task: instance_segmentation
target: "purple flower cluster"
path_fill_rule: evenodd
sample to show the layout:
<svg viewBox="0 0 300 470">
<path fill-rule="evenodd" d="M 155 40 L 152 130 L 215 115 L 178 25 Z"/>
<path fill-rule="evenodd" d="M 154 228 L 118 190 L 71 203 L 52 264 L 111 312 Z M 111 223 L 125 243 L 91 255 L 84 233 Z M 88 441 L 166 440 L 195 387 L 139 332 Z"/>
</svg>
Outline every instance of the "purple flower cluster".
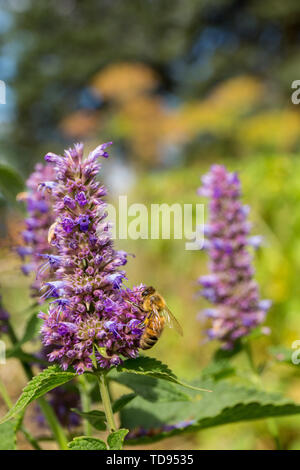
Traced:
<svg viewBox="0 0 300 470">
<path fill-rule="evenodd" d="M 23 234 L 24 245 L 17 248 L 17 251 L 22 259 L 27 261 L 22 266 L 22 271 L 26 276 L 32 271 L 37 273 L 36 278 L 31 286 L 34 297 L 40 297 L 40 289 L 50 270 L 54 268 L 57 264 L 57 258 L 53 253 L 49 255 L 48 233 L 50 226 L 54 223 L 55 215 L 51 207 L 51 183 L 49 186 L 49 181 L 54 178 L 54 170 L 52 165 L 48 164 L 45 165 L 37 164 L 34 171 L 26 182 L 27 192 L 19 194 L 18 199 L 25 202 L 28 215 L 25 221 L 26 229 Z M 80 424 L 80 417 L 74 413 L 70 411 L 70 408 L 78 408 L 80 401 L 79 393 L 75 390 L 70 391 L 66 385 L 52 390 L 49 395 L 50 402 L 61 424 L 70 428 Z M 5 328 L 6 312 L 0 309 L 0 333 Z M 39 424 L 44 425 L 46 424 L 42 413 L 38 407 L 37 420 Z M 46 351 L 43 347 L 37 357 L 47 360 Z M 54 253 L 55 247 L 52 248 Z"/>
<path fill-rule="evenodd" d="M 46 187 L 47 181 L 51 180 L 54 176 L 54 172 L 51 165 L 36 164 L 34 172 L 30 176 L 26 183 L 27 191 L 18 195 L 18 200 L 25 201 L 28 216 L 25 220 L 26 227 L 22 234 L 24 245 L 17 248 L 18 253 L 24 262 L 22 266 L 22 271 L 26 276 L 31 272 L 37 272 L 36 280 L 31 285 L 33 296 L 39 296 L 39 292 L 43 281 L 47 275 L 47 269 L 51 267 L 51 256 L 49 256 L 49 246 L 47 240 L 48 232 L 49 228 L 54 221 L 54 214 L 51 208 L 51 194 L 49 188 Z"/>
<path fill-rule="evenodd" d="M 109 225 L 106 220 L 106 204 L 103 200 L 107 190 L 95 179 L 100 169 L 99 157 L 108 157 L 106 149 L 109 144 L 100 145 L 85 158 L 83 158 L 83 144 L 77 144 L 72 148 L 66 150 L 63 157 L 49 152 L 45 157 L 46 161 L 54 164 L 55 180 L 46 183 L 46 187 L 51 189 L 56 221 L 52 230 L 51 243 L 56 249 L 55 264 L 52 271 L 54 278 L 45 283 L 43 298 L 54 298 L 50 303 L 48 311 L 39 315 L 44 321 L 42 328 L 43 341 L 45 345 L 55 347 L 48 357 L 50 361 L 58 361 L 64 369 L 72 365 L 80 375 L 87 369 L 91 369 L 96 362 L 100 367 L 107 368 L 121 363 L 121 357 L 137 357 L 142 328 L 143 313 L 131 303 L 141 303 L 141 286 L 131 290 L 121 287 L 126 273 L 121 269 L 127 262 L 126 252 L 114 250 Z"/>
<path fill-rule="evenodd" d="M 199 282 L 202 287 L 201 295 L 216 306 L 205 310 L 204 314 L 212 320 L 212 326 L 207 332 L 210 339 L 217 339 L 221 341 L 224 349 L 231 349 L 238 339 L 246 335 L 255 327 L 263 322 L 271 303 L 267 300 L 260 300 L 258 286 L 253 278 L 254 272 L 252 264 L 252 257 L 248 249 L 250 245 L 257 247 L 260 237 L 249 237 L 251 226 L 247 219 L 249 208 L 240 202 L 241 193 L 240 182 L 237 174 L 228 172 L 224 166 L 218 165 L 213 165 L 209 173 L 202 178 L 202 186 L 199 190 L 199 194 L 210 199 L 209 208 L 209 221 L 205 231 L 206 239 L 206 246 L 210 259 L 210 274 L 200 277 Z"/>
</svg>

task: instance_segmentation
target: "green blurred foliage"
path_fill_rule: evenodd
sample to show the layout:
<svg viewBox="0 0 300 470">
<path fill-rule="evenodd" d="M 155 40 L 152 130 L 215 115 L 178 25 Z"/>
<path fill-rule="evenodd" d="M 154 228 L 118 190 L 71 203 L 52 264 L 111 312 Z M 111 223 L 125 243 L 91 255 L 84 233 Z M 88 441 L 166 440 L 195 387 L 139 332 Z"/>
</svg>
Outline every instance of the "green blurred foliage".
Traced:
<svg viewBox="0 0 300 470">
<path fill-rule="evenodd" d="M 281 110 L 290 104 L 291 82 L 299 77 L 299 1 L 293 0 L 284 2 L 269 0 L 263 3 L 259 0 L 191 0 L 187 6 L 181 0 L 109 1 L 58 0 L 44 1 L 27 0 L 18 2 L 0 1 L 0 10 L 3 33 L 0 40 L 0 64 L 4 63 L 3 77 L 8 87 L 8 99 L 12 114 L 5 128 L 1 147 L 6 160 L 12 159 L 26 173 L 30 172 L 28 162 L 37 161 L 48 149 L 58 150 L 73 140 L 73 136 L 63 131 L 61 124 L 71 115 L 77 117 L 77 129 L 82 126 L 88 132 L 94 125 L 94 112 L 99 111 L 101 116 L 96 137 L 113 138 L 118 142 L 124 159 L 129 160 L 134 156 L 143 160 L 135 145 L 129 145 L 121 139 L 124 133 L 135 134 L 140 148 L 144 145 L 145 153 L 151 139 L 157 140 L 157 131 L 152 130 L 145 141 L 144 130 L 139 128 L 139 121 L 146 120 L 151 125 L 162 118 L 166 104 L 171 106 L 187 105 L 187 121 L 190 104 L 210 97 L 211 92 L 224 82 L 239 76 L 251 76 L 265 85 L 263 103 L 257 102 L 255 112 L 265 107 L 266 116 L 262 115 L 247 123 L 238 147 L 232 145 L 233 129 L 226 133 L 227 123 L 219 121 L 217 125 L 222 134 L 215 136 L 221 145 L 211 147 L 210 130 L 195 122 L 197 134 L 192 136 L 194 154 L 213 154 L 212 149 L 226 153 L 226 147 L 238 155 L 246 144 L 274 149 L 273 139 L 279 139 L 280 150 L 288 151 L 293 142 L 282 140 L 276 131 L 288 118 L 294 122 L 288 128 L 293 129 L 297 124 L 295 117 L 289 115 L 282 121 Z M 95 76 L 111 65 L 123 63 L 143 63 L 153 70 L 158 79 L 151 102 L 147 98 L 126 108 L 126 113 L 110 113 L 110 101 L 105 94 L 95 95 L 90 86 Z M 268 120 L 269 138 L 258 132 L 262 124 Z M 247 97 L 247 86 L 244 95 L 239 94 L 239 106 L 244 109 L 243 102 Z M 229 109 L 225 115 L 231 123 L 232 117 Z M 207 112 L 211 102 L 203 101 Z M 112 117 L 108 126 L 107 117 Z"/>
</svg>

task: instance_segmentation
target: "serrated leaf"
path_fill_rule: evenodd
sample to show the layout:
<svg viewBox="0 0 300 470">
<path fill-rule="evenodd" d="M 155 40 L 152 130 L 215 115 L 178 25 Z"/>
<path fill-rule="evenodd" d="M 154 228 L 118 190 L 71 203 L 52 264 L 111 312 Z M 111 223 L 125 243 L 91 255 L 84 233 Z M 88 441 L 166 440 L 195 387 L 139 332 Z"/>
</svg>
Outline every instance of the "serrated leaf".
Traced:
<svg viewBox="0 0 300 470">
<path fill-rule="evenodd" d="M 5 199 L 12 204 L 16 204 L 16 195 L 24 190 L 24 183 L 22 178 L 16 170 L 8 165 L 0 164 L 0 190 Z"/>
<path fill-rule="evenodd" d="M 68 382 L 73 379 L 76 375 L 75 373 L 67 371 L 63 371 L 59 366 L 50 366 L 32 379 L 23 390 L 22 394 L 16 403 L 9 411 L 0 422 L 0 424 L 5 422 L 17 415 L 33 401 L 42 396 L 46 393 L 55 388 Z"/>
<path fill-rule="evenodd" d="M 126 386 L 134 391 L 136 395 L 140 395 L 145 399 L 153 402 L 158 401 L 185 401 L 190 400 L 190 396 L 183 392 L 181 388 L 176 384 L 164 380 L 158 379 L 152 377 L 135 374 L 125 373 L 116 373 L 112 376 L 115 381 Z"/>
<path fill-rule="evenodd" d="M 128 433 L 128 429 L 120 429 L 114 432 L 113 432 L 109 435 L 107 439 L 108 445 L 110 450 L 121 450 L 123 447 L 123 445 L 125 437 Z"/>
<path fill-rule="evenodd" d="M 115 369 L 119 372 L 125 372 L 147 376 L 169 381 L 187 388 L 195 389 L 199 391 L 208 391 L 210 390 L 203 389 L 181 382 L 176 376 L 168 367 L 168 366 L 157 360 L 157 359 L 145 356 L 141 356 L 135 359 L 128 359 L 123 363 Z"/>
<path fill-rule="evenodd" d="M 0 425 L 0 450 L 16 450 L 16 424 L 12 421 L 13 422 L 9 422 L 1 424 Z"/>
<path fill-rule="evenodd" d="M 107 450 L 107 447 L 104 441 L 101 440 L 96 438 L 83 436 L 81 437 L 77 437 L 72 440 L 74 441 L 69 442 L 68 445 L 69 449 L 74 450 Z"/>
<path fill-rule="evenodd" d="M 42 320 L 37 316 L 37 312 L 34 312 L 27 321 L 24 334 L 20 342 L 22 344 L 26 343 L 27 342 L 36 337 L 40 331 L 41 326 L 42 324 Z"/>
<path fill-rule="evenodd" d="M 21 354 L 23 353 L 18 350 L 21 346 L 37 336 L 40 330 L 41 324 L 42 324 L 42 320 L 37 317 L 37 313 L 35 312 L 34 312 L 27 321 L 22 339 L 10 349 L 9 354 L 10 354 L 12 358 L 14 354 Z"/>
<path fill-rule="evenodd" d="M 106 418 L 104 412 L 96 410 L 92 410 L 88 412 L 83 412 L 77 409 L 73 408 L 71 410 L 88 421 L 95 429 L 102 431 L 106 430 L 106 423 L 105 425 Z"/>
<path fill-rule="evenodd" d="M 141 397 L 137 396 L 128 406 L 122 409 L 120 413 L 121 421 L 121 428 L 127 428 L 131 431 L 137 428 L 144 430 L 149 430 L 158 429 L 164 426 L 164 425 L 175 424 L 184 420 L 192 416 L 195 411 L 195 402 L 156 402 L 155 404 L 146 400 Z"/>
<path fill-rule="evenodd" d="M 135 359 L 128 359 L 115 369 L 119 372 L 128 372 L 136 374 L 149 375 L 149 376 L 163 379 L 171 381 L 177 384 L 177 378 L 173 372 L 168 368 L 168 366 L 157 360 L 157 359 L 145 356 L 141 356 Z"/>
<path fill-rule="evenodd" d="M 117 413 L 118 412 L 122 409 L 136 397 L 136 395 L 135 393 L 131 393 L 129 394 L 125 394 L 118 399 L 114 402 L 112 407 L 113 411 L 113 413 Z"/>
<path fill-rule="evenodd" d="M 214 393 L 202 396 L 200 400 L 196 400 L 192 403 L 185 402 L 181 403 L 170 403 L 166 408 L 165 404 L 158 403 L 154 405 L 139 397 L 134 400 L 128 407 L 121 412 L 121 422 L 123 427 L 128 427 L 130 430 L 141 427 L 152 431 L 148 434 L 126 442 L 130 444 L 145 443 L 151 442 L 185 432 L 190 432 L 202 429 L 235 422 L 253 420 L 265 418 L 291 415 L 300 413 L 300 405 L 296 404 L 280 395 L 267 393 L 252 388 L 238 387 L 224 381 L 205 385 L 213 387 Z"/>
</svg>

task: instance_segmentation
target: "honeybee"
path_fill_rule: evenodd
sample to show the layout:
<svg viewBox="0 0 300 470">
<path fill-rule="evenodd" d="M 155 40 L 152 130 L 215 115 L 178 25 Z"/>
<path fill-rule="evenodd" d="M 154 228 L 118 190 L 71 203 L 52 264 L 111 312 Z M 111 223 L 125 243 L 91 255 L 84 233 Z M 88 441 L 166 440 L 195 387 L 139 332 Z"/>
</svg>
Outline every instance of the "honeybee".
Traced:
<svg viewBox="0 0 300 470">
<path fill-rule="evenodd" d="M 52 244 L 52 243 L 56 238 L 55 229 L 58 223 L 56 222 L 54 222 L 50 227 L 48 233 L 48 243 L 51 244 Z"/>
<path fill-rule="evenodd" d="M 156 290 L 154 287 L 150 286 L 145 288 L 142 293 L 143 301 L 142 305 L 139 307 L 141 311 L 147 314 L 143 323 L 145 327 L 144 331 L 140 340 L 140 348 L 144 350 L 152 348 L 156 343 L 160 337 L 166 325 L 173 328 L 182 336 L 183 332 L 182 327 L 168 308 L 164 299 Z"/>
<path fill-rule="evenodd" d="M 16 199 L 18 202 L 22 202 L 26 201 L 28 197 L 28 193 L 26 192 L 21 192 L 17 194 Z"/>
</svg>

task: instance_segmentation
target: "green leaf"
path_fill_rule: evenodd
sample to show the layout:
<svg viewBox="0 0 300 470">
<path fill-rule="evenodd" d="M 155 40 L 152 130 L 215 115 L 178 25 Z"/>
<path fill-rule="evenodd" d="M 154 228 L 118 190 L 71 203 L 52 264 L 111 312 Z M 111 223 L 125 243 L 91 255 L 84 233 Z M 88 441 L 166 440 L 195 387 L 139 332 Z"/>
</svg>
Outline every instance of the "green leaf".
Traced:
<svg viewBox="0 0 300 470">
<path fill-rule="evenodd" d="M 102 402 L 102 399 L 100 394 L 99 385 L 97 382 L 94 386 L 92 386 L 90 393 L 90 397 L 92 401 L 92 402 L 96 402 L 98 403 Z M 87 377 L 93 377 L 89 374 L 86 374 Z"/>
<path fill-rule="evenodd" d="M 15 431 L 16 424 L 12 421 L 13 422 L 9 422 L 1 424 L 0 425 L 0 450 L 16 450 L 16 429 Z"/>
<path fill-rule="evenodd" d="M 37 316 L 37 312 L 34 312 L 30 317 L 28 320 L 26 325 L 24 334 L 20 342 L 21 345 L 29 341 L 34 338 L 39 334 L 42 323 L 42 320 Z"/>
<path fill-rule="evenodd" d="M 128 429 L 120 429 L 114 432 L 113 432 L 109 435 L 107 439 L 108 445 L 110 450 L 121 450 L 123 447 L 124 440 L 125 436 L 129 433 Z"/>
<path fill-rule="evenodd" d="M 11 203 L 16 204 L 16 195 L 24 190 L 24 185 L 23 181 L 21 177 L 15 169 L 9 166 L 0 163 L 0 190 L 6 200 Z"/>
<path fill-rule="evenodd" d="M 242 344 L 244 344 L 252 341 L 259 338 L 266 337 L 266 333 L 264 331 L 264 327 L 259 326 L 259 327 L 254 328 L 250 333 L 241 340 Z"/>
<path fill-rule="evenodd" d="M 125 394 L 118 399 L 114 402 L 112 407 L 113 411 L 113 413 L 117 413 L 118 412 L 134 399 L 136 396 L 136 394 L 135 393 L 131 393 L 129 394 Z"/>
<path fill-rule="evenodd" d="M 181 382 L 176 376 L 168 367 L 168 366 L 153 358 L 145 356 L 141 356 L 135 359 L 129 359 L 125 361 L 115 369 L 119 372 L 128 372 L 128 373 L 144 375 L 160 379 L 169 381 L 187 388 L 195 389 L 199 391 L 208 391 L 210 390 L 201 389 L 185 383 Z"/>
<path fill-rule="evenodd" d="M 11 358 L 15 358 L 19 359 L 23 362 L 28 363 L 37 363 L 48 366 L 46 365 L 50 364 L 45 360 L 39 358 L 32 354 L 27 353 L 21 350 L 20 348 L 16 347 L 17 348 L 12 348 L 7 350 L 6 353 L 6 357 L 7 359 Z"/>
<path fill-rule="evenodd" d="M 167 406 L 162 403 L 153 404 L 139 397 L 133 400 L 131 404 L 121 412 L 121 425 L 130 429 L 142 427 L 151 430 L 151 435 L 127 441 L 127 444 L 151 442 L 178 434 L 235 422 L 253 420 L 265 418 L 300 414 L 300 406 L 277 394 L 272 394 L 251 388 L 238 387 L 226 381 L 216 382 L 217 383 L 207 382 L 203 384 L 213 388 L 213 393 L 200 397 L 195 396 L 194 402 L 171 403 Z M 165 424 L 174 426 L 174 430 L 166 429 Z"/>
<path fill-rule="evenodd" d="M 158 401 L 185 401 L 190 400 L 190 396 L 183 392 L 181 388 L 176 384 L 151 377 L 128 373 L 115 373 L 112 379 L 126 386 L 134 391 L 136 395 L 140 395 L 145 399 L 153 402 Z"/>
<path fill-rule="evenodd" d="M 18 432 L 21 428 L 22 427 L 25 413 L 25 408 L 20 414 L 16 417 L 15 422 L 15 432 Z"/>
<path fill-rule="evenodd" d="M 223 360 L 227 360 L 235 356 L 243 350 L 243 347 L 241 342 L 237 340 L 233 349 L 226 350 L 221 348 L 219 349 L 215 352 L 213 360 L 216 362 Z"/>
<path fill-rule="evenodd" d="M 211 378 L 217 381 L 217 380 L 224 379 L 224 378 L 234 374 L 235 373 L 235 369 L 230 363 L 230 362 L 224 359 L 225 360 L 222 360 L 214 361 L 205 368 L 202 371 L 201 375 L 203 379 Z"/>
<path fill-rule="evenodd" d="M 12 355 L 14 355 L 19 354 L 17 355 L 23 354 L 23 350 L 22 352 L 18 351 L 21 346 L 37 336 L 40 330 L 42 324 L 42 320 L 37 317 L 37 313 L 35 312 L 34 312 L 27 321 L 25 329 L 24 334 L 21 340 L 14 345 L 9 351 L 10 357 L 17 357 Z M 33 362 L 37 362 L 36 360 Z M 45 363 L 47 363 L 46 360 Z"/>
<path fill-rule="evenodd" d="M 32 379 L 23 390 L 22 394 L 16 403 L 9 411 L 0 422 L 0 424 L 5 422 L 17 415 L 33 401 L 42 396 L 46 393 L 55 388 L 73 379 L 76 375 L 75 373 L 67 371 L 63 371 L 59 366 L 50 366 Z"/>
<path fill-rule="evenodd" d="M 138 396 L 127 406 L 120 411 L 121 427 L 129 429 L 130 431 L 141 427 L 144 430 L 158 430 L 165 425 L 176 424 L 189 418 L 194 416 L 195 410 L 195 401 L 183 402 L 159 402 L 153 403 Z"/>
<path fill-rule="evenodd" d="M 96 438 L 90 437 L 80 436 L 82 437 L 77 437 L 72 440 L 74 441 L 69 442 L 68 445 L 69 449 L 74 450 L 107 450 L 107 447 L 104 441 L 101 440 Z"/>
<path fill-rule="evenodd" d="M 119 372 L 128 372 L 136 374 L 149 375 L 149 376 L 163 379 L 171 381 L 177 384 L 177 378 L 173 372 L 168 368 L 168 366 L 153 358 L 145 356 L 141 356 L 135 359 L 129 359 L 125 361 L 115 369 Z"/>
<path fill-rule="evenodd" d="M 71 410 L 85 419 L 96 429 L 101 431 L 106 430 L 106 423 L 105 425 L 106 418 L 104 412 L 96 410 L 92 410 L 88 412 L 83 412 L 77 409 L 73 408 Z"/>
</svg>

